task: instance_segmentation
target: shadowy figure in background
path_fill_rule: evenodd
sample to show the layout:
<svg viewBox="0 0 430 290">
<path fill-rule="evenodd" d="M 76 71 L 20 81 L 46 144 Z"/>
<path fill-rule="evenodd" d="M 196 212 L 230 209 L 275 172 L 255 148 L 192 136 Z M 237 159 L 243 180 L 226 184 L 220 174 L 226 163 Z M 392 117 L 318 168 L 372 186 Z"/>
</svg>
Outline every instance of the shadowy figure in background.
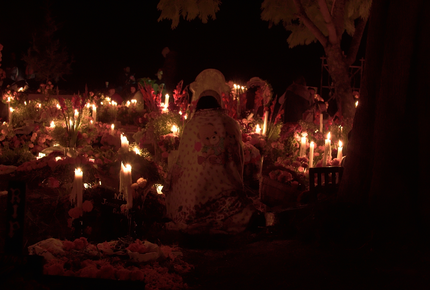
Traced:
<svg viewBox="0 0 430 290">
<path fill-rule="evenodd" d="M 123 68 L 123 70 L 118 77 L 117 82 L 117 88 L 116 86 L 117 93 L 121 94 L 122 97 L 125 98 L 130 90 L 129 89 L 131 85 L 136 83 L 135 76 L 135 74 L 131 72 L 131 70 L 129 66 L 127 66 Z"/>
<path fill-rule="evenodd" d="M 307 88 L 305 78 L 302 76 L 297 77 L 293 83 L 286 89 L 284 102 L 283 103 L 284 112 L 283 121 L 284 123 L 289 122 L 297 122 L 303 118 L 303 113 L 312 107 L 313 101 Z"/>
<path fill-rule="evenodd" d="M 171 96 L 173 95 L 173 91 L 176 87 L 179 82 L 178 75 L 177 70 L 178 72 L 178 53 L 175 51 L 168 48 L 170 47 L 166 47 L 162 50 L 162 54 L 165 60 L 161 69 L 162 78 L 161 79 L 165 86 L 166 92 Z M 172 100 L 173 98 L 169 99 Z"/>
</svg>

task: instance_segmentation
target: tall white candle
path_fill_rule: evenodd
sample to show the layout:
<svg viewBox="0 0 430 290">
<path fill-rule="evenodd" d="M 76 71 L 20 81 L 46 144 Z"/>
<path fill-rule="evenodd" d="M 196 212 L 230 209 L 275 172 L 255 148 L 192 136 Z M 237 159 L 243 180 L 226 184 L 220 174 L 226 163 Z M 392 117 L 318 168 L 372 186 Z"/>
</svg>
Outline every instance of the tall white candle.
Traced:
<svg viewBox="0 0 430 290">
<path fill-rule="evenodd" d="M 92 107 L 92 117 L 95 123 L 97 120 L 97 108 L 95 104 L 93 104 Z"/>
<path fill-rule="evenodd" d="M 323 132 L 323 115 L 321 112 L 320 117 L 320 125 L 319 130 L 322 134 Z"/>
<path fill-rule="evenodd" d="M 307 138 L 304 136 L 301 137 L 300 154 L 299 152 L 300 157 L 302 157 L 306 155 Z"/>
<path fill-rule="evenodd" d="M 167 93 L 165 96 L 165 105 L 168 109 L 169 105 L 169 96 Z"/>
<path fill-rule="evenodd" d="M 14 109 L 11 107 L 9 109 L 9 117 L 8 122 L 9 120 L 9 125 L 12 126 L 12 120 L 13 120 L 12 118 Z"/>
<path fill-rule="evenodd" d="M 122 182 L 121 189 L 124 195 L 124 197 L 127 203 L 127 207 L 128 209 L 132 208 L 133 204 L 133 196 L 131 187 L 132 183 L 132 169 L 130 164 L 126 164 L 125 166 L 121 163 Z"/>
<path fill-rule="evenodd" d="M 337 160 L 338 158 L 340 162 L 343 156 L 343 144 L 341 140 L 339 140 L 337 155 Z"/>
<path fill-rule="evenodd" d="M 127 138 L 127 137 L 122 134 L 121 133 L 120 139 L 121 137 L 121 148 L 123 148 L 127 150 L 128 152 L 129 148 L 129 142 Z"/>
<path fill-rule="evenodd" d="M 265 111 L 264 114 L 264 118 L 263 131 L 262 133 L 265 137 L 266 135 L 267 129 L 268 123 L 267 125 L 268 121 L 268 116 L 269 112 L 267 111 Z"/>
<path fill-rule="evenodd" d="M 325 142 L 324 153 L 322 165 L 325 166 L 327 165 L 327 161 L 329 161 L 331 160 L 330 157 L 331 144 L 330 135 L 330 131 L 327 135 L 327 139 L 325 139 Z"/>
<path fill-rule="evenodd" d="M 75 171 L 75 176 L 73 186 L 73 193 L 74 193 L 72 197 L 76 202 L 76 206 L 79 208 L 82 207 L 83 197 L 83 173 L 81 169 L 82 168 L 76 168 Z"/>
<path fill-rule="evenodd" d="M 312 141 L 310 144 L 309 162 L 309 168 L 312 168 L 313 166 L 314 153 L 315 143 Z"/>
</svg>

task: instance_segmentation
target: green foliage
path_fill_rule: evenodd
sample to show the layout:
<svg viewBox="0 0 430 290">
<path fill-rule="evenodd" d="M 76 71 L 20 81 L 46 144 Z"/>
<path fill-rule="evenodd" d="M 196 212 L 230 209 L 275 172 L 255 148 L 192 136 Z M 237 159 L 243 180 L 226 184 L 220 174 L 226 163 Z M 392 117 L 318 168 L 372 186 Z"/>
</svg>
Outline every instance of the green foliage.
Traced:
<svg viewBox="0 0 430 290">
<path fill-rule="evenodd" d="M 261 15 L 261 19 L 269 22 L 269 27 L 273 25 L 282 24 L 286 30 L 291 31 L 291 33 L 287 40 L 291 48 L 298 45 L 306 45 L 316 41 L 316 37 L 312 33 L 299 19 L 297 14 L 298 12 L 293 0 L 264 0 L 261 7 L 262 11 Z M 354 22 L 359 18 L 367 19 L 369 15 L 372 0 L 346 0 L 345 7 L 345 32 L 350 35 L 354 34 L 355 28 Z M 321 13 L 317 1 L 307 0 L 300 0 L 308 17 L 326 37 L 328 34 L 327 28 Z M 326 0 L 330 12 L 335 1 L 331 0 Z"/>
<path fill-rule="evenodd" d="M 216 12 L 218 12 L 221 1 L 217 0 L 185 0 L 181 1 L 173 0 L 160 0 L 156 8 L 161 11 L 161 14 L 157 21 L 161 21 L 165 19 L 173 21 L 171 27 L 173 29 L 177 27 L 179 23 L 181 17 L 189 21 L 199 17 L 203 23 L 207 23 L 208 18 L 216 19 Z"/>
</svg>

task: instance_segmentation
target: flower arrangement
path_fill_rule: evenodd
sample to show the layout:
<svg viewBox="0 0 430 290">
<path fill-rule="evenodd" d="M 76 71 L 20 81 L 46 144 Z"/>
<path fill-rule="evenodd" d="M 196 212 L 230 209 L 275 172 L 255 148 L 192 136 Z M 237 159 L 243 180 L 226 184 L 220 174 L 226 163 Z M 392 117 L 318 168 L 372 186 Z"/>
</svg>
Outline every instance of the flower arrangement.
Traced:
<svg viewBox="0 0 430 290">
<path fill-rule="evenodd" d="M 159 246 L 150 242 L 137 239 L 126 238 L 95 244 L 89 243 L 84 237 L 72 240 L 62 240 L 50 238 L 39 242 L 29 247 L 29 254 L 45 257 L 44 274 L 48 275 L 67 276 L 119 280 L 141 281 L 145 283 L 145 289 L 186 289 L 187 287 L 181 276 L 191 270 L 192 266 L 181 259 L 182 255 L 179 248 L 163 245 Z"/>
</svg>

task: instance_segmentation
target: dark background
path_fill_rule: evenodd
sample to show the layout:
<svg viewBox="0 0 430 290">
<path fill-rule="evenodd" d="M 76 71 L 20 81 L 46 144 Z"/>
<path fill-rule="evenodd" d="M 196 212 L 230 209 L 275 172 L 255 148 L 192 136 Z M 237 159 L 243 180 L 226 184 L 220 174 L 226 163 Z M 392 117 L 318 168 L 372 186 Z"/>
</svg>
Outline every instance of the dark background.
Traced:
<svg viewBox="0 0 430 290">
<path fill-rule="evenodd" d="M 177 52 L 177 65 L 179 80 L 183 79 L 185 85 L 191 83 L 200 72 L 208 67 L 220 70 L 225 76 L 226 80 L 244 85 L 251 77 L 259 77 L 272 85 L 275 94 L 281 95 L 296 76 L 303 75 L 310 86 L 320 87 L 321 74 L 321 57 L 325 55 L 322 46 L 318 43 L 290 48 L 286 41 L 289 34 L 280 24 L 268 29 L 269 23 L 260 19 L 262 0 L 245 0 L 223 1 L 214 21 L 210 19 L 205 25 L 199 19 L 189 22 L 182 19 L 176 29 L 172 30 L 170 21 L 156 22 L 161 12 L 156 9 L 159 0 L 133 1 L 117 1 L 113 4 L 103 1 L 58 1 L 50 0 L 51 13 L 60 28 L 57 35 L 74 60 L 72 74 L 64 76 L 65 81 L 61 81 L 59 88 L 75 92 L 82 91 L 87 83 L 90 90 L 103 88 L 106 81 L 114 82 L 124 66 L 130 66 L 137 78 L 146 77 L 155 79 L 158 69 L 163 66 L 164 59 L 161 53 L 162 49 L 167 46 Z M 32 33 L 44 20 L 46 1 L 17 0 L 2 4 L 0 11 L 0 43 L 4 45 L 2 67 L 7 67 L 11 52 L 15 52 L 19 60 L 30 45 Z M 357 60 L 364 56 L 364 39 Z"/>
</svg>

